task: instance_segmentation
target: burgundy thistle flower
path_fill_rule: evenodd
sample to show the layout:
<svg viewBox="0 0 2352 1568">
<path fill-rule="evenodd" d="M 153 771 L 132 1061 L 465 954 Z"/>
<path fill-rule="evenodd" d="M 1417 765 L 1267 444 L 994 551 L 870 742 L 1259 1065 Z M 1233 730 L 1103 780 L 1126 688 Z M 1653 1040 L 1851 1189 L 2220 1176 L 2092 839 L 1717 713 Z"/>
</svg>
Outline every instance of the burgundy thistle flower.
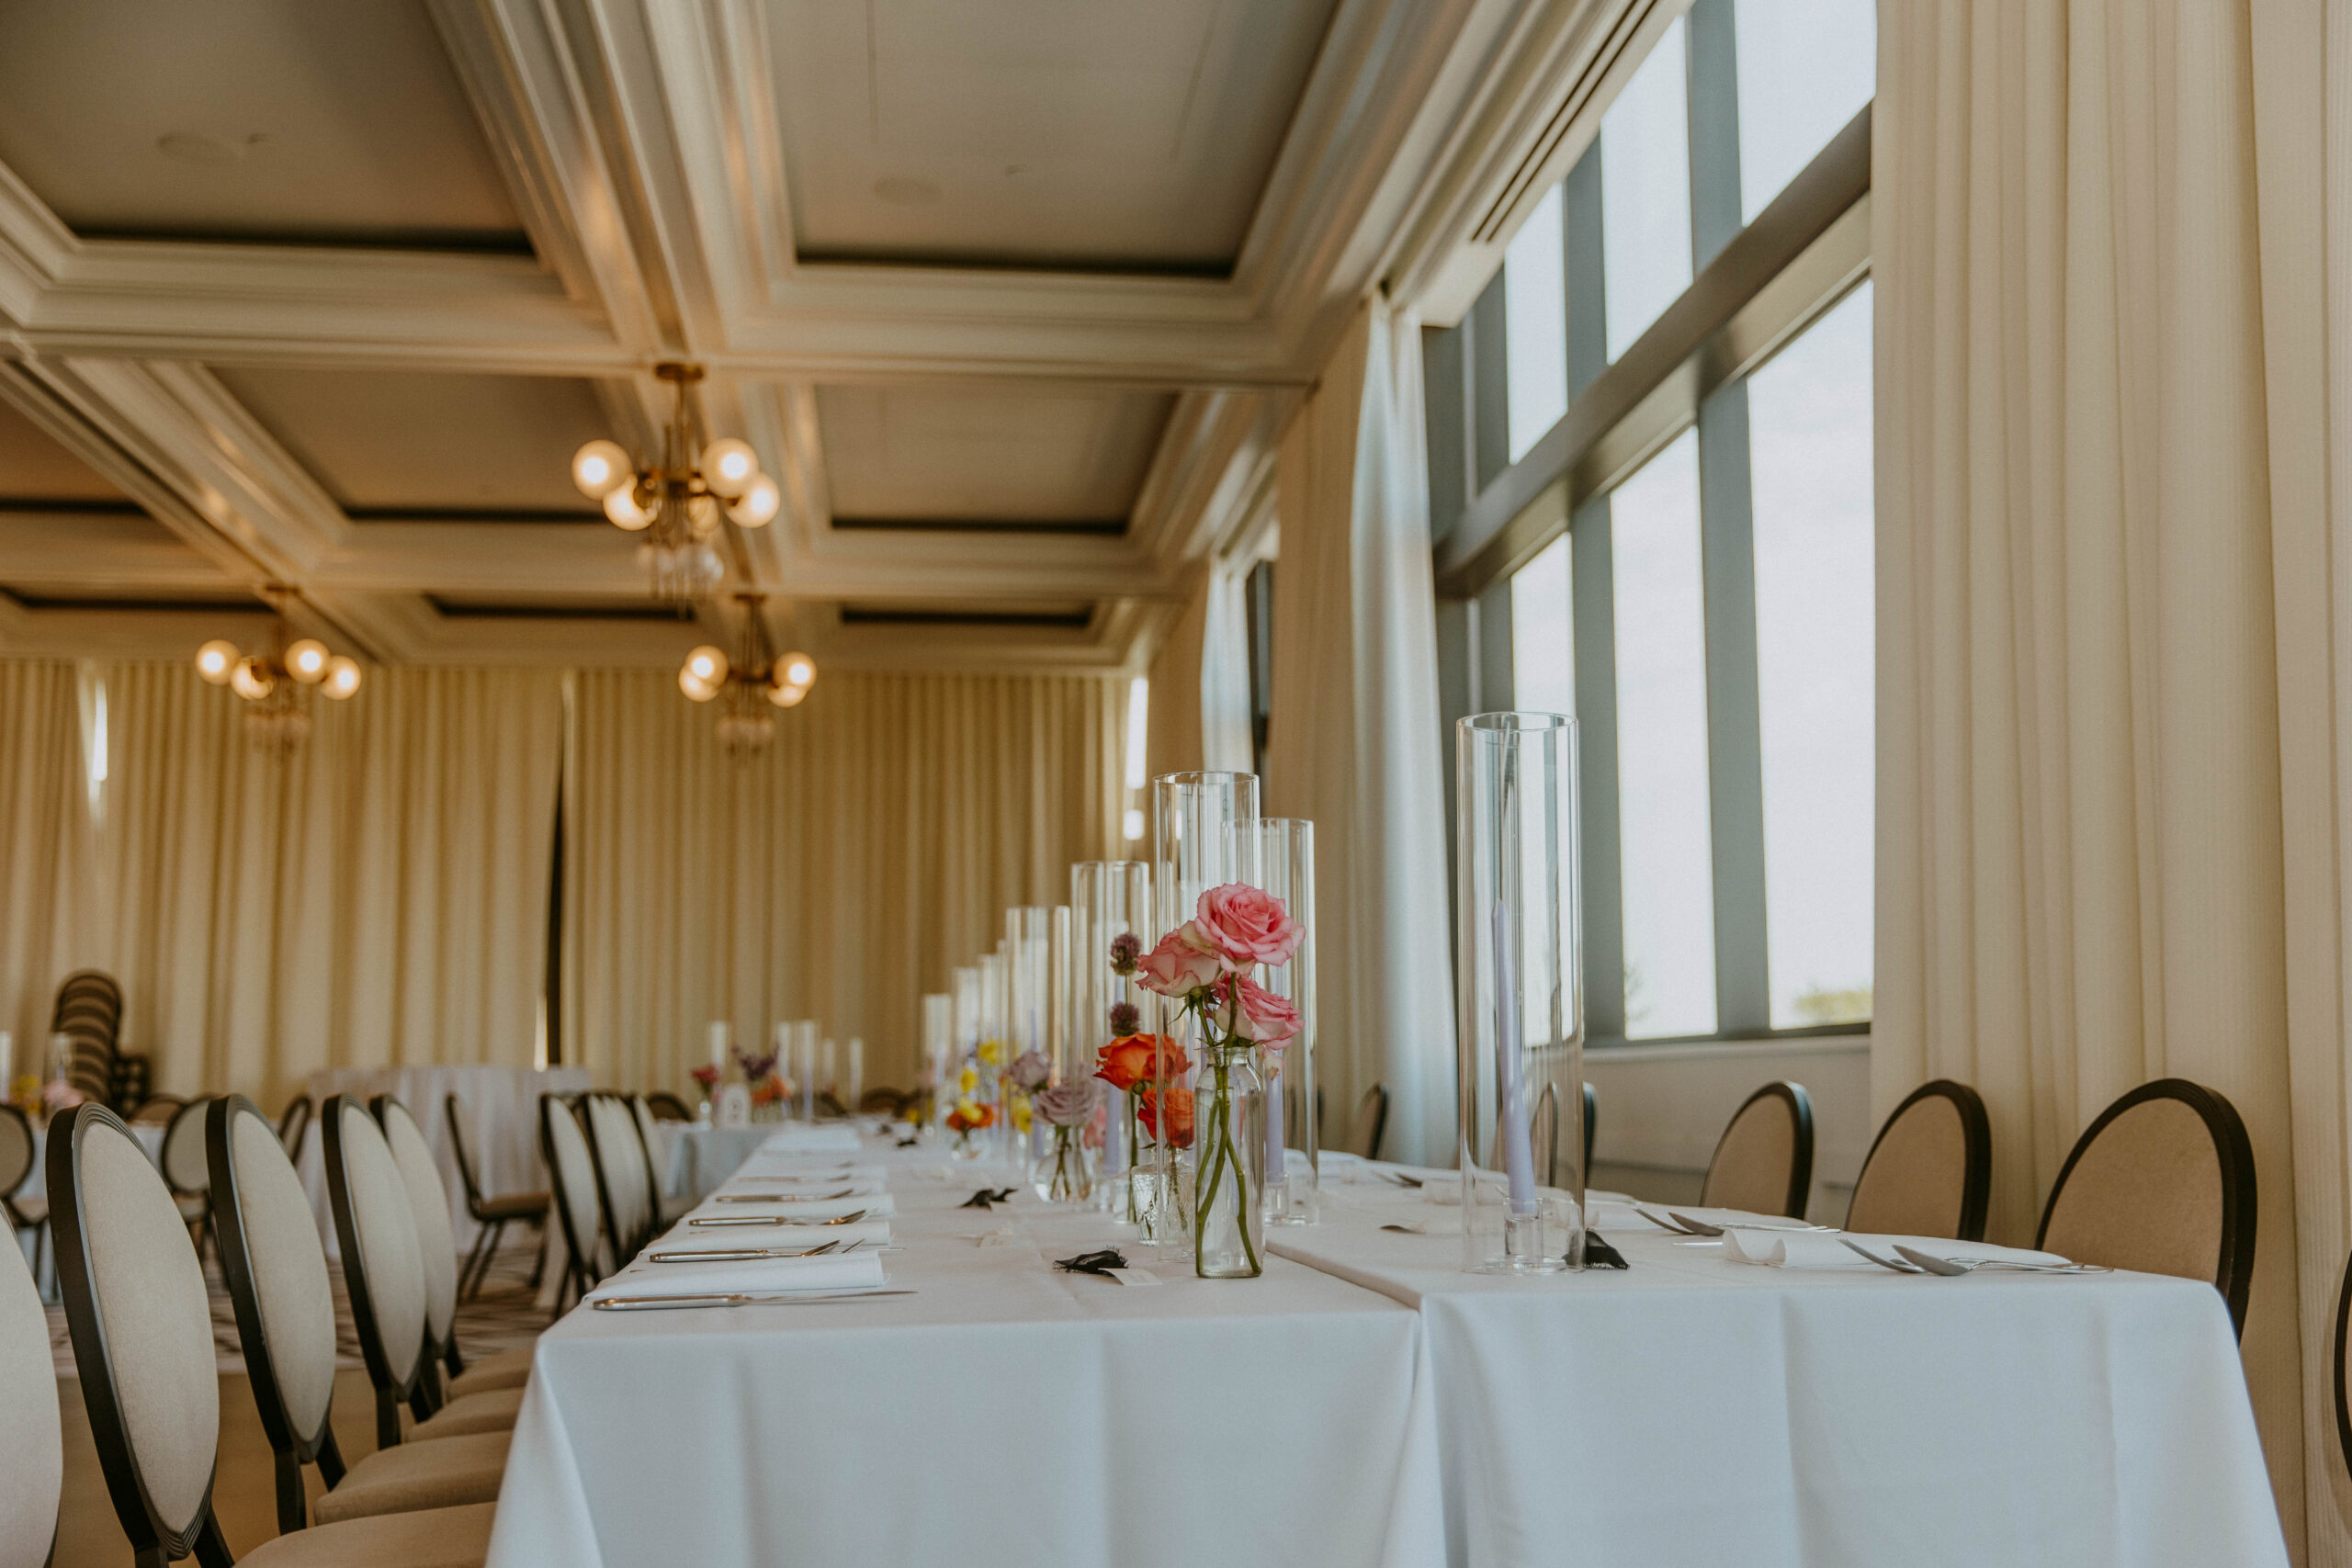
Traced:
<svg viewBox="0 0 2352 1568">
<path fill-rule="evenodd" d="M 1144 946 L 1140 939 L 1133 932 L 1125 932 L 1114 939 L 1110 948 L 1110 961 L 1113 973 L 1125 976 L 1134 974 L 1144 953 Z"/>
<path fill-rule="evenodd" d="M 1076 1079 L 1044 1090 L 1036 1095 L 1034 1103 L 1035 1112 L 1049 1125 L 1065 1128 L 1080 1126 L 1092 1118 L 1098 1106 L 1103 1102 L 1103 1085 L 1091 1077 Z"/>
<path fill-rule="evenodd" d="M 1133 1003 L 1122 1001 L 1112 1005 L 1109 1010 L 1108 1021 L 1111 1034 L 1115 1038 L 1136 1033 L 1139 1031 L 1141 1022 L 1140 1010 Z"/>
</svg>

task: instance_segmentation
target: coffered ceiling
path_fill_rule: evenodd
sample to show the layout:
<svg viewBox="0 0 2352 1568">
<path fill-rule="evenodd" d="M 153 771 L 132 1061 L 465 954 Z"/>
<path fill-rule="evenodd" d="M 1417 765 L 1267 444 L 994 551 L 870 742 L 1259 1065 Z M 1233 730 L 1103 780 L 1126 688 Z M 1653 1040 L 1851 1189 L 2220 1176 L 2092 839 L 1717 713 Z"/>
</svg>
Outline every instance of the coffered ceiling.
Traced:
<svg viewBox="0 0 2352 1568">
<path fill-rule="evenodd" d="M 187 652 L 266 581 L 299 584 L 311 618 L 386 661 L 667 662 L 736 612 L 721 604 L 684 623 L 650 604 L 634 547 L 568 484 L 570 452 L 600 434 L 643 450 L 667 406 L 656 362 L 698 360 L 707 423 L 751 440 L 786 498 L 772 526 L 730 535 L 733 566 L 790 639 L 836 661 L 878 666 L 1127 667 L 1149 646 L 1197 559 L 1261 506 L 1279 429 L 1512 62 L 1511 41 L 1537 21 L 1606 10 L 1600 0 L 19 0 L 0 9 L 0 653 Z"/>
</svg>

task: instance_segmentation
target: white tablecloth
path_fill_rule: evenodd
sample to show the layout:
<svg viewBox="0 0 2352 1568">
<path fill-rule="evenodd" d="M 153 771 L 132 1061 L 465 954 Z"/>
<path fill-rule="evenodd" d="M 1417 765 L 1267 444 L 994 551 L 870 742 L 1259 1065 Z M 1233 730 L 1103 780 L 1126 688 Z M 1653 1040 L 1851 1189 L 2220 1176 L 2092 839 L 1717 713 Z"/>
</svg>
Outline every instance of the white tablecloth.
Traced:
<svg viewBox="0 0 2352 1568">
<path fill-rule="evenodd" d="M 1265 1563 L 1425 1568 L 1443 1554 L 1435 1448 L 1417 1315 L 1379 1295 L 1278 1258 L 1257 1282 L 1200 1281 L 1170 1264 L 1157 1289 L 1053 1271 L 1050 1260 L 1121 1239 L 1106 1219 L 1054 1215 L 1025 1197 L 1010 1212 L 957 1209 L 982 1178 L 967 1167 L 926 1181 L 915 1167 L 945 1169 L 930 1149 L 872 1155 L 893 1166 L 892 1281 L 920 1294 L 833 1304 L 618 1314 L 576 1311 L 542 1338 L 508 1462 L 490 1561 L 495 1568 L 763 1564 L 1114 1564 L 1147 1568 Z M 975 1237 L 1011 1225 L 1011 1245 L 981 1247 Z"/>
<path fill-rule="evenodd" d="M 657 1137 L 668 1134 L 667 1147 L 651 1150 L 659 1169 L 664 1172 L 664 1193 L 674 1198 L 700 1198 L 716 1188 L 766 1144 L 781 1134 L 790 1142 L 831 1145 L 851 1127 L 847 1121 L 820 1123 L 757 1123 L 741 1127 L 719 1127 L 704 1123 L 656 1122 Z"/>
<path fill-rule="evenodd" d="M 449 1201 L 457 1245 L 461 1250 L 472 1245 L 477 1229 L 466 1210 L 465 1194 L 445 1115 L 445 1096 L 458 1094 L 469 1116 L 469 1146 L 485 1198 L 548 1189 L 548 1183 L 538 1147 L 537 1102 L 542 1093 L 580 1093 L 591 1085 L 587 1068 L 573 1066 L 537 1070 L 479 1066 L 449 1066 L 334 1069 L 311 1075 L 303 1086 L 320 1112 L 331 1094 L 345 1093 L 367 1099 L 381 1092 L 399 1099 L 417 1121 L 435 1154 Z M 331 1256 L 339 1255 L 328 1196 L 319 1124 L 315 1115 L 299 1156 L 300 1169 Z"/>
<path fill-rule="evenodd" d="M 1450 1562 L 1473 1568 L 1527 1563 L 1831 1565 L 2046 1563 L 2253 1568 L 2287 1561 L 2226 1308 L 2210 1285 L 2153 1276 L 1906 1278 L 1871 1268 L 1832 1272 L 1755 1268 L 1723 1259 L 1720 1247 L 1632 1230 L 1609 1235 L 1633 1267 L 1527 1281 L 1463 1274 L 1458 1208 L 1326 1168 L 1324 1224 L 1279 1230 L 1272 1249 L 1374 1289 L 1422 1312 L 1440 1410 Z M 1384 1233 L 1386 1222 L 1420 1223 L 1437 1235 Z"/>
</svg>

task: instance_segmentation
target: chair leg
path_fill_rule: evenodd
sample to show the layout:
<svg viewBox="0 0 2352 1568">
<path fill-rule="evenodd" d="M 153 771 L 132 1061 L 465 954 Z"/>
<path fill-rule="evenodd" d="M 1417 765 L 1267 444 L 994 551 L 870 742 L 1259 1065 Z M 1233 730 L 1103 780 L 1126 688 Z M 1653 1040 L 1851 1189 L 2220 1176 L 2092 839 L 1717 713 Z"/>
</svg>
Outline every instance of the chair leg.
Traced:
<svg viewBox="0 0 2352 1568">
<path fill-rule="evenodd" d="M 303 1529 L 306 1523 L 306 1495 L 300 1462 L 291 1449 L 280 1449 L 276 1453 L 276 1483 L 279 1535 L 287 1535 Z"/>
<path fill-rule="evenodd" d="M 379 1388 L 376 1391 L 377 1405 L 377 1446 L 379 1450 L 397 1446 L 401 1439 L 398 1399 L 390 1388 Z"/>
<path fill-rule="evenodd" d="M 208 1504 L 203 1525 L 194 1543 L 194 1556 L 200 1568 L 234 1568 L 234 1558 L 228 1546 L 217 1518 Z"/>
<path fill-rule="evenodd" d="M 454 1322 L 450 1336 L 443 1348 L 442 1363 L 451 1381 L 463 1374 L 465 1364 L 457 1341 Z"/>
<path fill-rule="evenodd" d="M 472 1280 L 470 1293 L 478 1295 L 491 1249 L 490 1245 L 500 1221 L 478 1224 L 477 1239 L 461 1268 L 458 1287 L 458 1299 L 463 1300 L 469 1297 L 469 1279 Z"/>
<path fill-rule="evenodd" d="M 535 1292 L 541 1283 L 544 1276 L 547 1249 L 544 1220 L 533 1224 L 533 1230 L 539 1238 L 539 1243 L 536 1251 L 534 1269 L 530 1280 L 531 1287 Z"/>
</svg>

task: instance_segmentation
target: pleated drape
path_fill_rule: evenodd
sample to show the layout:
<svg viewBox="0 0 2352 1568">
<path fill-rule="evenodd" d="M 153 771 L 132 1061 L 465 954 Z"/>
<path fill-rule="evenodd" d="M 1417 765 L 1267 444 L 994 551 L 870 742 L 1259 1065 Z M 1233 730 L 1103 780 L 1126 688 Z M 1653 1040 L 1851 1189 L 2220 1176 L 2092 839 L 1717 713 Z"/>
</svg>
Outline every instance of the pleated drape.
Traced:
<svg viewBox="0 0 2352 1568">
<path fill-rule="evenodd" d="M 55 987 L 67 968 L 57 958 L 70 917 L 59 900 L 65 873 L 87 814 L 85 767 L 78 712 L 76 670 L 71 662 L 0 662 L 0 1027 L 15 1039 L 15 1072 L 40 1071 Z"/>
<path fill-rule="evenodd" d="M 1424 464 L 1419 321 L 1367 302 L 1286 434 L 1277 460 L 1281 553 L 1275 572 L 1275 647 L 1264 805 L 1267 815 L 1305 818 L 1317 822 L 1319 1033 L 1318 1080 L 1326 1091 L 1326 1136 L 1336 1136 L 1365 1087 L 1379 1082 L 1390 1095 L 1386 1154 L 1443 1164 L 1453 1147 L 1453 1031 L 1440 754 L 1434 599 Z"/>
<path fill-rule="evenodd" d="M 445 1062 L 532 1064 L 542 987 L 561 715 L 561 678 L 557 672 L 378 669 L 350 703 L 313 702 L 314 733 L 282 758 L 247 741 L 240 699 L 177 663 L 105 666 L 111 767 L 97 829 L 80 865 L 62 880 L 72 934 L 61 968 L 90 964 L 117 975 L 126 993 L 125 1048 L 152 1054 L 157 1088 L 185 1094 L 237 1090 L 276 1104 L 312 1071 L 333 1066 Z"/>
<path fill-rule="evenodd" d="M 948 988 L 949 968 L 995 946 L 1009 904 L 1068 902 L 1069 864 L 1117 848 L 1125 682 L 1118 677 L 829 673 L 802 707 L 778 714 L 774 743 L 750 757 L 730 757 L 715 739 L 712 711 L 684 701 L 668 672 L 587 671 L 577 676 L 565 807 L 563 1059 L 587 1065 L 600 1084 L 684 1089 L 687 1070 L 707 1059 L 707 1023 L 724 1018 L 741 1042 L 770 1038 L 775 1022 L 813 1016 L 831 1037 L 865 1039 L 867 1083 L 912 1086 L 918 1057 L 919 997 Z"/>
<path fill-rule="evenodd" d="M 2346 827 L 2350 823 L 2346 495 L 2328 465 L 2347 445 L 2345 31 L 2316 0 L 2106 0 L 1884 3 L 1872 172 L 1879 425 L 1879 885 L 1872 1094 L 1882 1114 L 1925 1077 L 1969 1078 L 1986 1094 L 1996 1134 L 1995 1240 L 2023 1241 L 2075 1136 L 2116 1095 L 2154 1076 L 2182 1075 L 2223 1091 L 2245 1115 L 2257 1154 L 2260 1245 L 2243 1356 L 2288 1537 L 2301 1562 L 2349 1562 L 2331 1382 L 2333 1309 L 2346 1243 Z"/>
</svg>

